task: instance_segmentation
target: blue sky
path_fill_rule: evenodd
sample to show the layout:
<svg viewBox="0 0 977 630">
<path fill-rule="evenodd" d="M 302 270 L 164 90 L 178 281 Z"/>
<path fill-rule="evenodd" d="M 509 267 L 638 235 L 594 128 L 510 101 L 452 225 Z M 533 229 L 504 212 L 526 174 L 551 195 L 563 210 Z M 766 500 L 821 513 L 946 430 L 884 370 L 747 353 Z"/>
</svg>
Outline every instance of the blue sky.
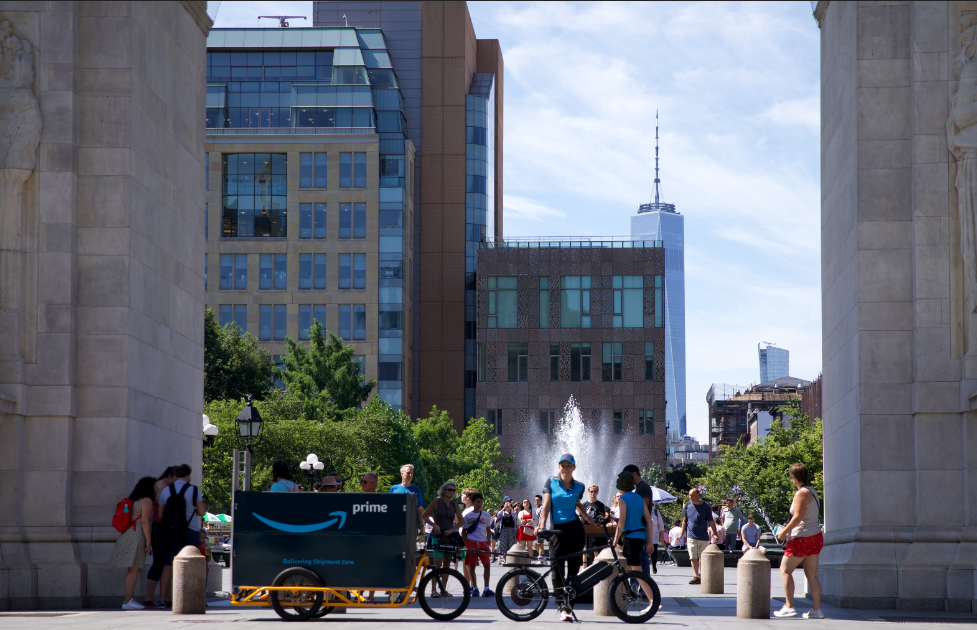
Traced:
<svg viewBox="0 0 977 630">
<path fill-rule="evenodd" d="M 808 2 L 773 3 L 659 3 L 469 2 L 477 37 L 500 39 L 504 57 L 504 235 L 629 235 L 630 217 L 653 192 L 655 110 L 660 112 L 661 175 L 664 198 L 686 216 L 687 397 L 688 433 L 702 440 L 708 435 L 707 390 L 712 382 L 750 384 L 759 381 L 757 343 L 767 340 L 790 350 L 792 376 L 813 380 L 821 370 L 819 183 L 819 33 Z M 293 20 L 292 27 L 311 25 L 311 2 L 221 2 L 215 27 L 258 26 L 257 15 L 307 15 L 309 21 Z"/>
</svg>

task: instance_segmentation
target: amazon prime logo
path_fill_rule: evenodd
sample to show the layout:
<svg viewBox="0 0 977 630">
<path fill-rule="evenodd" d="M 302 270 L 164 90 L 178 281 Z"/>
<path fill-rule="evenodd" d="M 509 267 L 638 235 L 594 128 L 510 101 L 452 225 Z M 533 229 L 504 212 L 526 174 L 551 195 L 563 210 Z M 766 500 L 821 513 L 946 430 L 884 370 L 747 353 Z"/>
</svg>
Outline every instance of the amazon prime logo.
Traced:
<svg viewBox="0 0 977 630">
<path fill-rule="evenodd" d="M 277 522 L 266 518 L 256 513 L 252 512 L 253 516 L 263 523 L 275 529 L 282 531 L 293 533 L 306 533 L 325 529 L 339 522 L 337 529 L 342 529 L 345 523 L 347 514 L 345 511 L 330 512 L 329 516 L 337 517 L 321 523 L 305 525 L 295 525 Z M 357 513 L 355 508 L 360 506 L 354 506 L 354 513 Z"/>
</svg>

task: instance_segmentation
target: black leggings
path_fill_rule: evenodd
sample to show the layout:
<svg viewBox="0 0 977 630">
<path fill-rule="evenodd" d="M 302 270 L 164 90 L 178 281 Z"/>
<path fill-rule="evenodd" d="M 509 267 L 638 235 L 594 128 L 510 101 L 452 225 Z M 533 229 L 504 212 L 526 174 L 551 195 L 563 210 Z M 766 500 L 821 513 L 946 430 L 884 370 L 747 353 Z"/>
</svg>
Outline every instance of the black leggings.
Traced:
<svg viewBox="0 0 977 630">
<path fill-rule="evenodd" d="M 578 518 L 564 523 L 554 524 L 553 528 L 561 533 L 556 538 L 552 546 L 554 557 L 583 551 L 585 544 L 585 533 L 582 523 Z M 579 571 L 583 560 L 583 556 L 577 556 L 565 559 L 558 560 L 555 565 L 555 570 L 553 574 L 553 583 L 555 587 L 565 586 L 564 576 L 567 575 L 571 578 L 575 577 Z M 562 601 L 562 595 L 556 595 L 557 601 Z"/>
</svg>

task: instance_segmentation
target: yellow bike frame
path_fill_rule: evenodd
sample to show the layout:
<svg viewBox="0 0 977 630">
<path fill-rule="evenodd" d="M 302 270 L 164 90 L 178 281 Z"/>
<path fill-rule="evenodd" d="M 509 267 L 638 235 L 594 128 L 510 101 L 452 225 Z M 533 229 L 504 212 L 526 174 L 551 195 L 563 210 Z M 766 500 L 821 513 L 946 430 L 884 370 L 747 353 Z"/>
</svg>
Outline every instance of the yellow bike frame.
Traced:
<svg viewBox="0 0 977 630">
<path fill-rule="evenodd" d="M 384 587 L 362 588 L 294 586 L 283 587 L 265 586 L 242 586 L 237 588 L 231 599 L 231 604 L 239 606 L 270 606 L 270 591 L 324 592 L 322 607 L 335 607 L 392 608 L 405 606 L 414 603 L 417 597 L 416 587 L 424 576 L 430 564 L 426 554 L 422 554 L 409 585 L 405 588 L 390 588 Z M 369 601 L 363 593 L 380 591 L 405 594 L 403 601 L 388 603 Z"/>
</svg>

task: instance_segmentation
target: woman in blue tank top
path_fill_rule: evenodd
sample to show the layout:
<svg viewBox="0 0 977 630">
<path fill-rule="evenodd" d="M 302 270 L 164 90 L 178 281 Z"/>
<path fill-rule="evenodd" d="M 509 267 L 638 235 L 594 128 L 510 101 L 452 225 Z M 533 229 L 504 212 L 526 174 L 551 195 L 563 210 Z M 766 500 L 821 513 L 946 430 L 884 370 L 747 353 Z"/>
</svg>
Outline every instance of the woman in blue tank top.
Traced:
<svg viewBox="0 0 977 630">
<path fill-rule="evenodd" d="M 620 515 L 614 538 L 614 545 L 618 544 L 623 534 L 624 544 L 623 549 L 625 560 L 629 570 L 642 571 L 640 555 L 643 546 L 649 555 L 654 553 L 655 547 L 652 537 L 652 519 L 642 497 L 632 491 L 635 489 L 634 474 L 626 470 L 620 473 L 617 482 L 617 489 L 623 492 L 619 500 Z M 636 581 L 640 584 L 649 602 L 654 602 L 654 595 L 646 581 L 632 579 L 632 583 Z"/>
</svg>

